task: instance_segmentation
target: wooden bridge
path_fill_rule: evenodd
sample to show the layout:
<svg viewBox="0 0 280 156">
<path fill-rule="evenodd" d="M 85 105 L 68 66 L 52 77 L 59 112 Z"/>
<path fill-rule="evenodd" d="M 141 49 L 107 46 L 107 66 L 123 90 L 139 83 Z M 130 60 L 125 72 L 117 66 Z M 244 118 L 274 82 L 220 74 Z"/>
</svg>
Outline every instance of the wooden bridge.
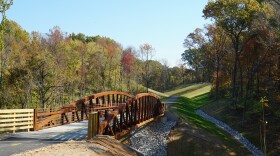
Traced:
<svg viewBox="0 0 280 156">
<path fill-rule="evenodd" d="M 101 134 L 109 135 L 113 135 L 118 138 L 129 132 L 131 130 L 136 128 L 140 124 L 144 124 L 154 119 L 154 118 L 163 114 L 165 108 L 164 104 L 160 102 L 159 97 L 153 94 L 149 93 L 140 93 L 135 96 L 122 92 L 111 91 L 109 92 L 105 92 L 94 94 L 90 96 L 84 98 L 58 109 L 34 109 L 34 130 L 39 130 L 45 128 L 87 120 L 89 119 L 89 124 L 88 135 L 90 140 L 95 134 L 103 135 Z"/>
</svg>

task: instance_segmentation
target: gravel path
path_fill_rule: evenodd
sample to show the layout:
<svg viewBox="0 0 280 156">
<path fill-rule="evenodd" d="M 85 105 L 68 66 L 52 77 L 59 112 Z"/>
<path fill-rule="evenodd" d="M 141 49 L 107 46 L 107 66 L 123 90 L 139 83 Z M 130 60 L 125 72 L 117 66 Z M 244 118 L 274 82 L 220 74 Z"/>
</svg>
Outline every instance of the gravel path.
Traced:
<svg viewBox="0 0 280 156">
<path fill-rule="evenodd" d="M 219 127 L 226 131 L 247 148 L 253 155 L 258 156 L 262 156 L 264 155 L 262 151 L 257 148 L 257 147 L 252 144 L 237 131 L 236 131 L 230 127 L 226 124 L 208 115 L 201 110 L 196 110 L 196 113 L 206 119 L 215 124 Z"/>
</svg>

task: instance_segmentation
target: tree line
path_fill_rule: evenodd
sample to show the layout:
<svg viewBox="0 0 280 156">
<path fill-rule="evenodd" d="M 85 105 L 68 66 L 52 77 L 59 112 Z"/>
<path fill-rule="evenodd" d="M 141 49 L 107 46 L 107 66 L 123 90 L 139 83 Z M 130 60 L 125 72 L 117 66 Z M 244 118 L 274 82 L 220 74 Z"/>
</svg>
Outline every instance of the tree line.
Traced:
<svg viewBox="0 0 280 156">
<path fill-rule="evenodd" d="M 3 18 L 1 24 L 1 43 L 0 74 L 0 108 L 35 108 L 58 107 L 81 98 L 98 92 L 115 90 L 127 92 L 132 94 L 142 92 L 147 92 L 147 88 L 152 88 L 156 90 L 166 90 L 178 85 L 195 81 L 194 77 L 194 73 L 191 69 L 186 73 L 186 69 L 183 65 L 176 67 L 169 67 L 167 61 L 161 61 L 151 60 L 156 51 L 150 44 L 144 43 L 137 48 L 131 47 L 123 48 L 121 44 L 111 38 L 99 36 L 87 36 L 81 32 L 77 34 L 73 33 L 69 34 L 62 31 L 57 25 L 51 29 L 45 34 L 34 32 L 29 33 L 23 29 L 14 21 Z M 1 13 L 5 14 L 8 7 Z M 1 3 L 1 6 L 6 6 L 6 3 Z"/>
</svg>

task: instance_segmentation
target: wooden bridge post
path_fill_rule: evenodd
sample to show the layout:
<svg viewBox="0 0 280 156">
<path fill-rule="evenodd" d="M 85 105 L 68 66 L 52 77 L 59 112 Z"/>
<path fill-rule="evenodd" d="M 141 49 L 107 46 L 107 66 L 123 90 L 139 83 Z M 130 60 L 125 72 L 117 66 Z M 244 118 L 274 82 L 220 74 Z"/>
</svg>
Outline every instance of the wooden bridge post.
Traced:
<svg viewBox="0 0 280 156">
<path fill-rule="evenodd" d="M 141 117 L 142 107 L 142 101 L 143 100 L 139 99 L 138 106 L 138 118 L 137 123 L 138 125 L 141 121 Z"/>
<path fill-rule="evenodd" d="M 120 119 L 120 124 L 118 125 L 120 125 L 119 129 L 121 130 L 119 131 L 122 131 L 123 125 L 123 109 L 121 109 L 123 108 L 119 109 Z"/>
<path fill-rule="evenodd" d="M 137 100 L 135 100 L 134 105 L 134 120 L 133 124 L 136 125 L 137 123 Z"/>
<path fill-rule="evenodd" d="M 119 94 L 117 94 L 116 97 L 116 103 L 119 103 Z"/>
<path fill-rule="evenodd" d="M 105 96 L 103 96 L 101 97 L 102 101 L 102 106 L 103 106 L 107 107 L 105 99 Z"/>
<path fill-rule="evenodd" d="M 99 98 L 94 99 L 96 100 L 96 104 L 99 105 L 100 103 L 99 102 Z"/>
<path fill-rule="evenodd" d="M 136 106 L 137 108 L 137 112 L 136 110 L 137 114 L 136 117 L 137 121 L 136 119 L 136 124 L 140 123 L 140 121 L 141 115 L 140 117 L 141 113 L 140 115 L 141 109 L 140 105 L 141 107 L 141 99 L 138 99 L 137 102 Z"/>
<path fill-rule="evenodd" d="M 126 119 L 125 123 L 127 127 L 128 123 L 130 126 L 131 120 L 131 119 L 129 111 L 130 107 L 129 109 L 129 103 L 126 103 Z"/>
<path fill-rule="evenodd" d="M 85 107 L 85 103 L 83 102 L 81 106 L 81 121 L 85 120 L 84 119 Z"/>
<path fill-rule="evenodd" d="M 109 106 L 113 106 L 111 104 L 111 100 L 110 95 L 107 95 L 107 99 L 108 103 L 107 101 L 108 105 Z"/>
<path fill-rule="evenodd" d="M 37 131 L 37 111 L 38 113 L 37 108 L 35 108 L 34 111 L 33 124 L 33 130 L 36 131 Z"/>
<path fill-rule="evenodd" d="M 147 106 L 146 111 L 146 120 L 149 119 L 150 119 L 150 116 L 151 112 L 150 114 L 151 110 L 150 112 L 151 107 L 151 103 L 149 101 L 149 97 L 147 97 L 146 100 L 146 108 Z"/>
<path fill-rule="evenodd" d="M 150 113 L 149 107 L 150 103 L 149 105 L 148 98 L 150 97 L 145 97 L 145 120 L 149 119 L 150 118 L 150 114 L 149 111 Z"/>
<path fill-rule="evenodd" d="M 89 112 L 88 127 L 88 140 L 92 139 L 93 137 L 97 135 L 98 131 L 98 123 L 99 121 L 98 112 L 91 112 L 90 114 Z"/>
<path fill-rule="evenodd" d="M 115 94 L 112 94 L 112 103 L 116 103 L 115 98 Z"/>
<path fill-rule="evenodd" d="M 140 122 L 144 121 L 145 119 L 145 100 L 142 100 L 141 105 L 141 118 Z"/>
<path fill-rule="evenodd" d="M 93 107 L 91 106 L 93 106 L 93 103 L 92 99 L 93 101 L 92 97 L 90 97 L 89 102 L 89 106 Z"/>
</svg>

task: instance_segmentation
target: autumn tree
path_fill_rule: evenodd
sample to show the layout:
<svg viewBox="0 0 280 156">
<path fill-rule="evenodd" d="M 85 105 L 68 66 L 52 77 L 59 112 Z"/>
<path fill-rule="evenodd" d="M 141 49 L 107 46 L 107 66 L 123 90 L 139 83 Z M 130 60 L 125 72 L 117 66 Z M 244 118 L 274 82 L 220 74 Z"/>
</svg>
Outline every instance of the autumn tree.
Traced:
<svg viewBox="0 0 280 156">
<path fill-rule="evenodd" d="M 214 1 L 209 1 L 203 11 L 205 19 L 209 18 L 214 19 L 218 26 L 224 29 L 229 36 L 231 40 L 234 51 L 233 67 L 232 78 L 232 102 L 234 106 L 237 101 L 237 95 L 238 97 L 237 88 L 237 81 L 238 63 L 240 67 L 240 56 L 244 48 L 244 45 L 250 40 L 250 36 L 246 35 L 250 32 L 255 20 L 259 18 L 261 13 L 263 13 L 263 8 L 267 8 L 264 3 L 260 3 L 255 0 L 233 0 L 229 1 L 225 0 L 218 0 Z M 241 75 L 240 76 L 242 84 L 242 71 L 240 71 Z M 241 86 L 241 91 L 243 90 Z M 242 68 L 239 69 L 242 70 Z"/>
<path fill-rule="evenodd" d="M 42 34 L 38 32 L 34 32 L 28 33 L 15 22 L 7 20 L 4 40 L 5 46 L 2 55 L 2 76 L 1 107 L 10 108 L 41 108 L 60 107 L 71 102 L 79 99 L 87 95 L 108 90 L 114 90 L 128 92 L 134 94 L 144 91 L 146 86 L 159 90 L 164 90 L 182 84 L 182 77 L 177 75 L 183 73 L 183 68 L 170 68 L 167 64 L 163 65 L 159 62 L 152 59 L 154 50 L 152 46 L 148 44 L 141 44 L 138 57 L 134 48 L 127 48 L 123 50 L 122 46 L 116 41 L 110 38 L 97 36 L 86 36 L 81 33 L 68 35 L 57 26 L 53 27 L 47 34 Z"/>
<path fill-rule="evenodd" d="M 154 49 L 151 44 L 146 43 L 141 45 L 140 44 L 139 57 L 143 62 L 142 77 L 145 83 L 146 87 L 146 92 L 148 92 L 148 89 L 150 84 L 151 78 L 150 80 L 151 68 L 151 61 L 150 61 L 152 58 L 154 54 Z"/>
<path fill-rule="evenodd" d="M 5 89 L 3 90 L 5 93 L 3 98 L 8 99 L 13 99 L 9 102 L 5 103 L 13 107 L 14 103 L 20 103 L 22 108 L 27 108 L 30 103 L 30 96 L 32 85 L 31 81 L 30 70 L 28 66 L 28 63 L 31 59 L 28 51 L 29 47 L 29 34 L 25 31 L 16 23 L 12 21 L 6 21 L 5 42 L 5 54 L 3 55 L 5 59 L 3 69 L 3 73 L 5 73 L 3 79 L 3 85 Z M 7 100 L 2 100 L 5 101 Z"/>
<path fill-rule="evenodd" d="M 205 49 L 204 51 L 206 41 L 204 35 L 203 29 L 197 28 L 196 30 L 188 35 L 183 44 L 186 49 L 184 52 L 181 56 L 183 61 L 187 62 L 188 65 L 194 69 L 197 82 L 206 81 L 205 76 L 206 70 L 204 55 L 205 57 Z"/>
<path fill-rule="evenodd" d="M 163 82 L 163 87 L 160 89 L 165 90 L 168 88 L 168 84 L 169 78 L 170 76 L 168 75 L 170 75 L 169 70 L 168 62 L 165 58 L 163 61 L 162 59 L 162 66 L 163 64 L 161 79 L 162 81 L 160 82 Z"/>
<path fill-rule="evenodd" d="M 133 47 L 129 47 L 125 49 L 124 49 L 122 53 L 122 57 L 121 61 L 122 67 L 121 80 L 124 77 L 126 81 L 127 90 L 130 92 L 132 88 L 131 81 L 135 79 L 135 75 L 139 72 L 136 69 L 136 52 Z M 137 81 L 136 82 L 137 84 Z"/>
<path fill-rule="evenodd" d="M 5 45 L 4 40 L 6 28 L 6 12 L 10 7 L 13 3 L 13 0 L 7 0 L 9 1 L 3 0 L 1 0 L 0 3 L 0 12 L 2 16 L 2 18 L 0 26 L 0 59 L 0 83 L 1 97 L 0 108 L 3 106 L 2 101 L 3 103 L 3 97 L 2 99 L 4 92 L 3 84 L 4 74 L 4 64 L 5 60 L 4 56 L 5 50 Z"/>
<path fill-rule="evenodd" d="M 214 69 L 215 69 L 215 75 L 212 77 L 215 77 L 215 94 L 216 100 L 218 99 L 219 95 L 220 83 L 220 79 L 221 71 L 225 55 L 229 53 L 231 51 L 228 49 L 230 41 L 228 37 L 224 30 L 220 27 L 216 25 L 209 25 L 207 26 L 206 27 L 207 31 L 206 35 L 208 39 L 207 48 L 207 60 L 210 60 L 210 64 L 212 64 Z"/>
</svg>

